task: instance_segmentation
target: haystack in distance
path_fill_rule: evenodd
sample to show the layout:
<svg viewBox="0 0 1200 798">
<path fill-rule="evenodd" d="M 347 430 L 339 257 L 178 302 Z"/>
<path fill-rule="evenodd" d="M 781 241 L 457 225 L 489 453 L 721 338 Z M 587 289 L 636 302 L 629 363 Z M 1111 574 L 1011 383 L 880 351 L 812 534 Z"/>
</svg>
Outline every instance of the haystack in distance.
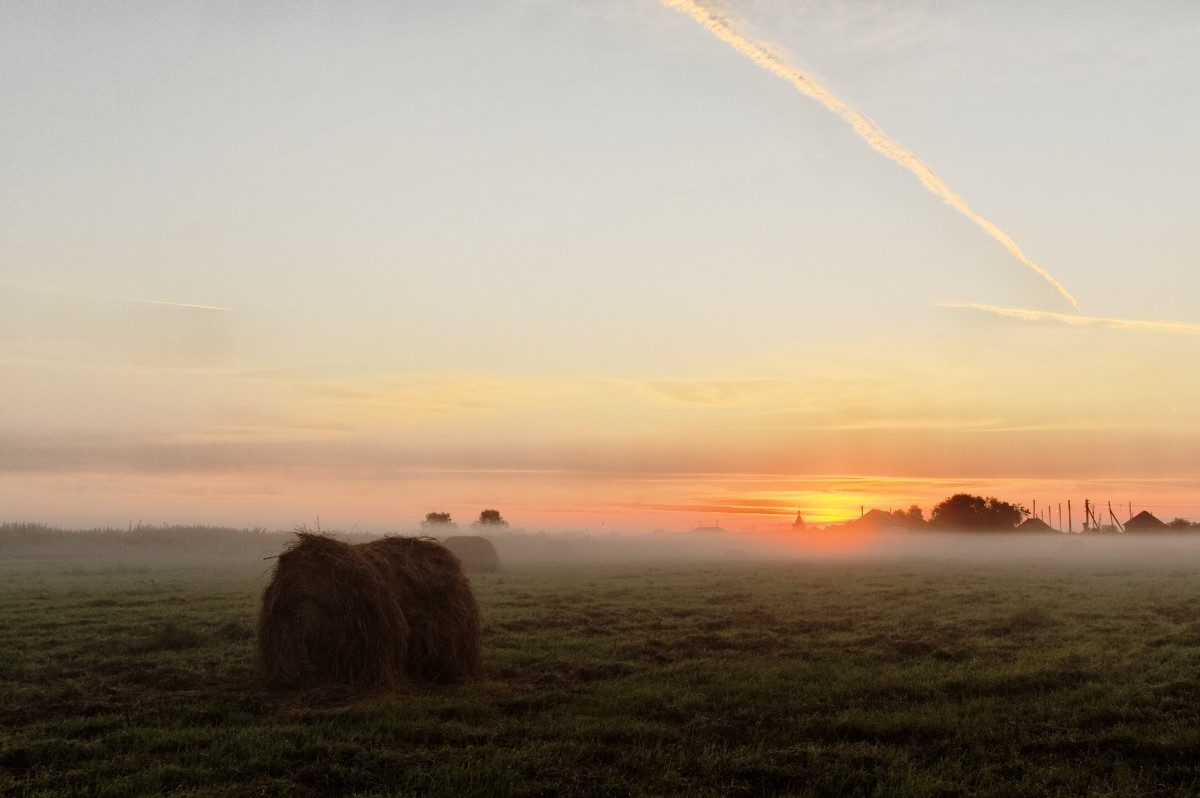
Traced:
<svg viewBox="0 0 1200 798">
<path fill-rule="evenodd" d="M 480 536 L 450 536 L 443 539 L 442 544 L 459 559 L 464 569 L 468 572 L 496 572 L 501 568 L 498 554 L 494 544 L 488 538 Z"/>
<path fill-rule="evenodd" d="M 428 538 L 389 537 L 361 544 L 350 544 L 304 530 L 278 559 L 272 580 L 265 590 L 258 628 L 258 658 L 263 674 L 275 684 L 302 687 L 338 685 L 392 690 L 409 681 L 451 683 L 481 675 L 481 623 L 478 605 L 458 559 L 443 546 Z"/>
</svg>

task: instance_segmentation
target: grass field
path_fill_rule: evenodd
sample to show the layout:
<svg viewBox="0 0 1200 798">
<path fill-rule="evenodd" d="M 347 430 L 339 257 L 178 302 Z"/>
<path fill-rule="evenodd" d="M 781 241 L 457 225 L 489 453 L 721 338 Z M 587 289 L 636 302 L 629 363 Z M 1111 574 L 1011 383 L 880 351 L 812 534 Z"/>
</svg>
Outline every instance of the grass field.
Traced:
<svg viewBox="0 0 1200 798">
<path fill-rule="evenodd" d="M 1146 565 L 1121 557 L 993 562 L 964 559 L 850 561 L 517 565 L 471 578 L 484 615 L 487 679 L 459 687 L 415 690 L 399 697 L 279 693 L 255 680 L 254 621 L 271 562 L 248 558 L 147 565 L 126 559 L 6 559 L 0 567 L 0 795 L 77 795 L 650 796 L 894 795 L 1095 796 L 1200 795 L 1200 559 L 1185 553 Z"/>
</svg>

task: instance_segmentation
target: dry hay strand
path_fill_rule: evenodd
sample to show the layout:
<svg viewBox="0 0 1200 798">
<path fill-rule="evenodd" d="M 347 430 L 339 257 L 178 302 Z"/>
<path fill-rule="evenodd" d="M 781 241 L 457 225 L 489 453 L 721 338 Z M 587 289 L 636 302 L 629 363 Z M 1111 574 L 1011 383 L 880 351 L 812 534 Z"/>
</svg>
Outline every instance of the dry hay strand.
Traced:
<svg viewBox="0 0 1200 798">
<path fill-rule="evenodd" d="M 457 557 L 467 572 L 494 572 L 499 570 L 500 566 L 498 553 L 492 541 L 482 536 L 453 536 L 445 538 L 441 543 Z"/>
<path fill-rule="evenodd" d="M 481 625 L 478 607 L 461 566 L 451 553 L 433 540 L 395 537 L 354 545 L 302 530 L 295 541 L 279 556 L 271 583 L 265 588 L 258 628 L 258 657 L 261 670 L 271 682 L 285 686 L 308 687 L 343 685 L 360 688 L 395 689 L 411 679 L 445 684 L 481 674 Z"/>
</svg>

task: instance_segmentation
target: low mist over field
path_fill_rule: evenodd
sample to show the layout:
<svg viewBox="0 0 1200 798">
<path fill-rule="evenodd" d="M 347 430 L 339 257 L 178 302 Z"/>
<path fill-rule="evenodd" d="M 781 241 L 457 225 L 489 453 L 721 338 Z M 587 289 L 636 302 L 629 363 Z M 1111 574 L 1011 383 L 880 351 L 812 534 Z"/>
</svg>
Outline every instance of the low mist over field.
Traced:
<svg viewBox="0 0 1200 798">
<path fill-rule="evenodd" d="M 438 533 L 416 525 L 393 533 L 442 540 L 463 535 L 481 535 L 494 545 L 503 564 L 521 567 L 535 565 L 697 565 L 804 562 L 813 563 L 930 562 L 988 564 L 1038 563 L 1057 566 L 1115 564 L 1129 567 L 1180 566 L 1200 562 L 1200 533 L 1188 531 L 1149 533 L 1051 533 L 883 530 L 870 532 L 812 530 L 776 533 L 734 533 L 715 527 L 680 532 L 618 533 L 597 534 L 567 531 L 469 530 Z M 268 561 L 296 539 L 295 532 L 204 527 L 167 526 L 120 529 L 62 530 L 40 524 L 0 524 L 0 555 L 12 561 L 93 561 L 166 565 L 202 562 L 241 562 Z M 324 533 L 351 542 L 378 539 L 379 535 L 325 529 Z"/>
</svg>

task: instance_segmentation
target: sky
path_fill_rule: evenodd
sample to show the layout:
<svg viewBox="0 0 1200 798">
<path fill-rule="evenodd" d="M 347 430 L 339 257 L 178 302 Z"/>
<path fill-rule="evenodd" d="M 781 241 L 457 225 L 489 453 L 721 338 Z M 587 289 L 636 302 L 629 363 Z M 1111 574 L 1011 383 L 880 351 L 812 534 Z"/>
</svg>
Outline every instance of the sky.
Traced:
<svg viewBox="0 0 1200 798">
<path fill-rule="evenodd" d="M 857 517 L 862 508 L 925 508 L 962 490 L 1051 510 L 1090 501 L 1200 521 L 1200 252 L 1193 227 L 1200 214 L 1200 5 L 1169 0 L 1097 3 L 734 0 L 687 9 L 649 0 L 600 2 L 24 3 L 0 0 L 0 435 L 0 519 L 77 526 L 176 523 L 392 531 L 441 511 L 465 525 L 487 507 L 527 530 L 779 529 L 800 514 L 818 525 Z M 847 121 L 850 113 L 911 155 L 976 215 L 1010 238 L 1036 270 Z M 824 89 L 845 111 L 807 95 L 752 52 Z M 753 49 L 737 48 L 701 22 L 703 14 Z"/>
</svg>

